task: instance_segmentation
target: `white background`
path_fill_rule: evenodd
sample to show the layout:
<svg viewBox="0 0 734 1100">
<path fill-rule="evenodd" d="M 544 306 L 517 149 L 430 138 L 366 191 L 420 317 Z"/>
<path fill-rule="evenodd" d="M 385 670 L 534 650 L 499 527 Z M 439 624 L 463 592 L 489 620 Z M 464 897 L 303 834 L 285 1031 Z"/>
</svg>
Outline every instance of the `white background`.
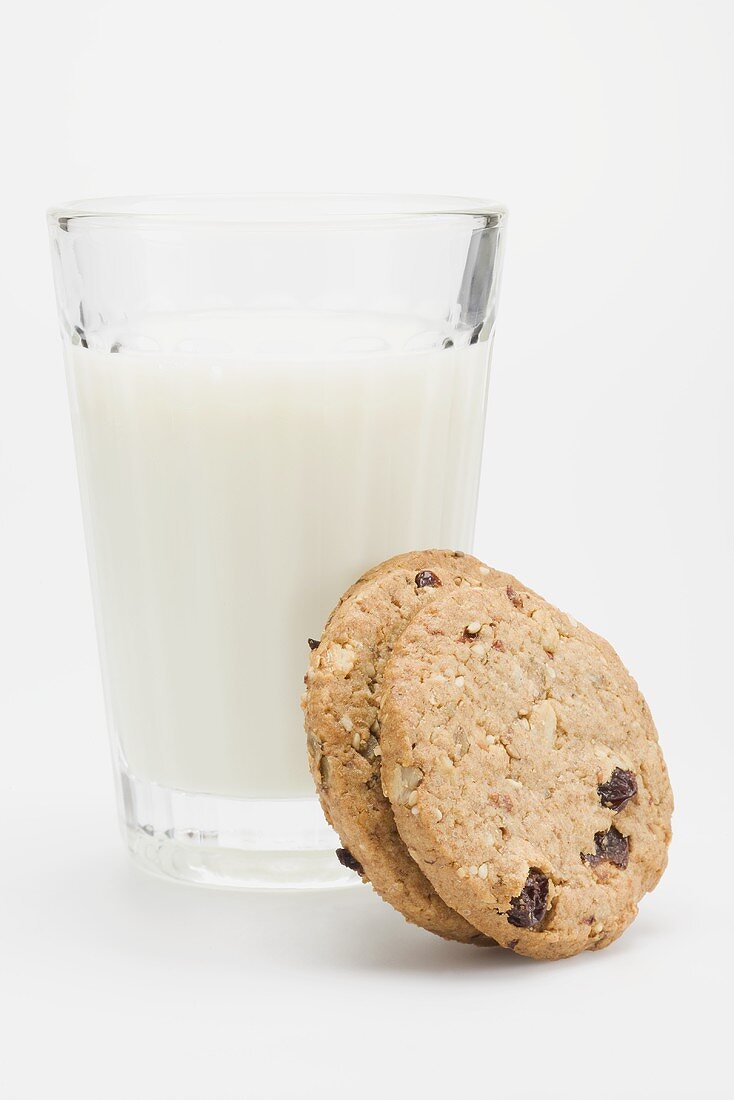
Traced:
<svg viewBox="0 0 734 1100">
<path fill-rule="evenodd" d="M 491 1096 L 565 1098 L 729 1096 L 729 1038 L 733 769 L 731 516 L 732 232 L 732 8 L 729 2 L 410 0 L 275 2 L 68 0 L 14 5 L 4 16 L 0 69 L 3 115 L 0 407 L 0 993 L 0 1092 L 6 1098 L 227 1100 L 236 1097 Z M 447 944 L 407 926 L 365 887 L 341 895 L 273 896 L 202 892 L 146 878 L 129 866 L 117 837 L 77 492 L 43 215 L 51 201 L 107 193 L 239 190 L 413 191 L 481 194 L 507 202 L 511 216 L 490 407 L 476 550 L 610 638 L 642 684 L 660 728 L 677 798 L 670 869 L 627 936 L 607 951 L 549 965 Z"/>
</svg>

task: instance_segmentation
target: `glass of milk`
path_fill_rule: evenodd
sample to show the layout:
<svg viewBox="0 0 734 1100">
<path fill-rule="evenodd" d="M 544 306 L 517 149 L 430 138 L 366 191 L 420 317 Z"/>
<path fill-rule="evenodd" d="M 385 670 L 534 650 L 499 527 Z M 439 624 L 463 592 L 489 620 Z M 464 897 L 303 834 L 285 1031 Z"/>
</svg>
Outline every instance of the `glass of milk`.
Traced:
<svg viewBox="0 0 734 1100">
<path fill-rule="evenodd" d="M 49 212 L 49 222 L 109 729 L 125 840 L 134 859 L 150 871 L 189 882 L 234 887 L 339 887 L 357 880 L 333 855 L 339 841 L 323 818 L 308 770 L 300 704 L 309 648 L 341 594 L 364 570 L 396 553 L 423 548 L 472 548 L 505 211 L 485 201 L 429 196 L 243 196 L 104 199 L 70 203 Z"/>
</svg>

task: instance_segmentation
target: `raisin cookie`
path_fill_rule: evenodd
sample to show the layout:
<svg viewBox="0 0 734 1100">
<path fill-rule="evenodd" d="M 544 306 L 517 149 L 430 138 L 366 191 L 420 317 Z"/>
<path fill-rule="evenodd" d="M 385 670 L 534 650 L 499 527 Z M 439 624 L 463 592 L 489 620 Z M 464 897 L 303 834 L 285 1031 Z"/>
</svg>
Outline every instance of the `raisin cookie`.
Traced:
<svg viewBox="0 0 734 1100">
<path fill-rule="evenodd" d="M 460 589 L 442 594 L 415 615 L 396 643 L 384 673 L 380 716 L 383 781 L 404 843 L 446 903 L 482 932 L 521 954 L 537 958 L 560 958 L 611 944 L 634 919 L 639 899 L 656 885 L 666 865 L 672 807 L 672 793 L 651 715 L 636 685 L 609 644 L 535 595 L 517 585 L 493 590 Z"/>
<path fill-rule="evenodd" d="M 410 921 L 444 937 L 464 942 L 488 942 L 480 933 L 443 902 L 408 853 L 397 832 L 390 805 L 383 793 L 380 775 L 381 754 L 378 712 L 382 674 L 393 645 L 413 615 L 430 603 L 438 592 L 503 583 L 506 577 L 461 552 L 432 550 L 401 555 L 373 568 L 348 590 L 330 617 L 319 642 L 313 641 L 303 704 L 310 766 L 324 811 L 345 845 L 338 858 L 372 883 L 377 892 Z"/>
</svg>

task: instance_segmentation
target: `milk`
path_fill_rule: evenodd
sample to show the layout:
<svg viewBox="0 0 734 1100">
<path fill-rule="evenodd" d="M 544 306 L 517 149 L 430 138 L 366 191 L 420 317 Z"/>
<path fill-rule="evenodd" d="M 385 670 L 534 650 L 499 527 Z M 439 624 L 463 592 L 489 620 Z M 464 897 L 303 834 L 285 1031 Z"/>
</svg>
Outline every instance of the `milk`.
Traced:
<svg viewBox="0 0 734 1100">
<path fill-rule="evenodd" d="M 67 364 L 108 716 L 126 771 L 139 779 L 179 790 L 258 799 L 311 796 L 300 708 L 309 637 L 317 638 L 340 593 L 367 568 L 398 552 L 425 547 L 471 547 L 478 484 L 488 372 L 488 344 L 445 347 L 421 320 L 263 313 L 248 316 L 221 313 L 179 322 L 174 316 L 146 320 L 145 332 L 113 332 L 70 349 Z"/>
</svg>

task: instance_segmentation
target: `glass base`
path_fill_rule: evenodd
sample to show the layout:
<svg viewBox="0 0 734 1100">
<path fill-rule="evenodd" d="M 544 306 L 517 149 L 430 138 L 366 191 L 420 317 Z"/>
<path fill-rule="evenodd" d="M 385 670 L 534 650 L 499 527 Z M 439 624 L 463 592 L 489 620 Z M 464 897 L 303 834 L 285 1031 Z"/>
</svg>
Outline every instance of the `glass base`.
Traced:
<svg viewBox="0 0 734 1100">
<path fill-rule="evenodd" d="M 340 840 L 326 822 L 317 798 L 283 799 L 239 799 L 170 789 L 135 778 L 120 768 L 124 833 L 133 860 L 145 870 L 166 878 L 198 885 L 242 889 L 331 889 L 359 884 L 359 876 L 341 866 L 335 854 Z"/>
</svg>

